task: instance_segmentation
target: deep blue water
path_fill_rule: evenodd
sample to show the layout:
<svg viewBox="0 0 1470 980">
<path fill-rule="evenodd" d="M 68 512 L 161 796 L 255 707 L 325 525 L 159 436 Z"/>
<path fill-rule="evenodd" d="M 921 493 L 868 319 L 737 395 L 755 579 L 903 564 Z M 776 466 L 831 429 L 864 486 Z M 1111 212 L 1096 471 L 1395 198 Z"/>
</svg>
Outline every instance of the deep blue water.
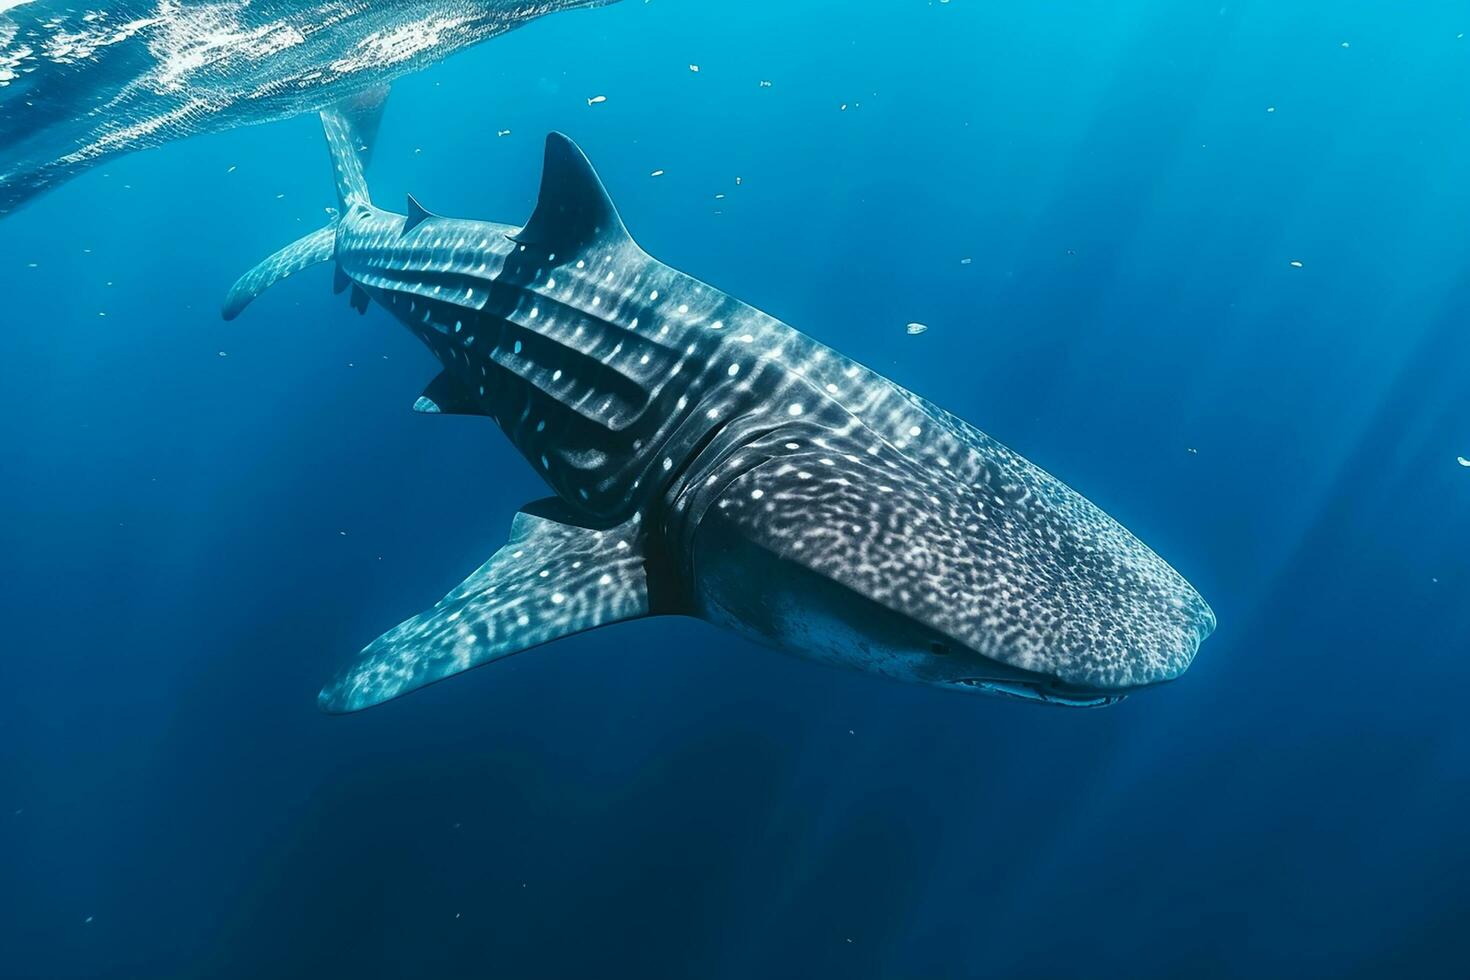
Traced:
<svg viewBox="0 0 1470 980">
<path fill-rule="evenodd" d="M 1213 605 L 1221 624 L 1183 679 L 1102 711 L 1065 711 L 944 692 L 816 667 L 687 620 L 646 620 L 568 639 L 355 716 L 323 716 L 313 698 L 335 667 L 383 629 L 431 604 L 502 543 L 513 511 L 545 490 L 486 420 L 414 416 L 408 408 L 438 366 L 380 309 L 358 318 L 319 268 L 291 279 L 230 325 L 217 308 L 234 276 L 323 220 L 333 185 L 314 117 L 183 142 L 108 163 L 0 225 L 0 569 L 0 974 L 21 977 L 495 976 L 499 977 L 1462 976 L 1470 893 L 1470 621 L 1470 365 L 1470 11 L 1462 4 L 981 2 L 628 2 L 549 18 L 396 85 L 370 177 L 375 199 L 395 208 L 406 190 L 441 213 L 520 223 L 534 204 L 544 132 L 567 131 L 597 164 L 632 233 L 653 254 L 766 310 L 972 421 L 1094 499 L 1183 572 Z"/>
</svg>

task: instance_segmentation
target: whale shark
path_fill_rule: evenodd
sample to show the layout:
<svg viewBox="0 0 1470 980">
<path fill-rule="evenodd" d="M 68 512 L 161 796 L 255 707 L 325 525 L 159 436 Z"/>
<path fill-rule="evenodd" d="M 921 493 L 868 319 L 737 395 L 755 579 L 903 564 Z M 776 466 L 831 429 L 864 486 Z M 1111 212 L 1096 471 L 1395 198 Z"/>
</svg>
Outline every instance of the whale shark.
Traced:
<svg viewBox="0 0 1470 980">
<path fill-rule="evenodd" d="M 333 0 L 96 0 L 81 4 L 56 0 L 0 0 L 0 215 L 10 213 L 45 190 L 113 156 L 188 136 L 281 119 L 328 106 L 366 90 L 381 90 L 390 80 L 549 13 L 616 2 L 612 0 L 400 0 L 378 3 Z"/>
<path fill-rule="evenodd" d="M 381 209 L 370 198 L 361 160 L 372 118 L 333 109 L 322 114 L 340 205 L 327 226 L 278 251 L 241 277 L 227 295 L 222 314 L 230 320 L 272 284 L 320 262 L 334 265 L 334 285 L 360 313 L 376 303 L 422 341 L 442 368 L 412 404 L 417 412 L 490 418 L 553 491 L 515 514 L 506 543 L 441 601 L 376 638 L 321 690 L 318 703 L 330 713 L 361 709 L 561 637 L 642 617 L 686 614 L 815 661 L 946 688 L 1074 707 L 1100 706 L 1181 675 L 1216 624 L 1211 608 L 1177 571 L 1082 495 L 962 420 L 775 318 L 651 257 L 636 243 L 586 156 L 563 134 L 547 136 L 538 202 L 523 226 L 431 214 L 410 195 L 404 214 Z"/>
</svg>

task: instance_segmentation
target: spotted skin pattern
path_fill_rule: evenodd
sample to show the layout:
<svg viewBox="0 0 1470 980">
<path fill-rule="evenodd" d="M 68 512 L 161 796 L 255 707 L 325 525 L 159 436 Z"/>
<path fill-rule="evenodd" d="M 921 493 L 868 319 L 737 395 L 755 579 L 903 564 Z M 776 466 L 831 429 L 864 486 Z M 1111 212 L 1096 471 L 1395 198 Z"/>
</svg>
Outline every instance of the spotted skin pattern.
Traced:
<svg viewBox="0 0 1470 980">
<path fill-rule="evenodd" d="M 433 608 L 397 626 L 369 645 L 347 671 L 323 690 L 319 700 L 324 708 L 335 711 L 353 711 L 498 658 L 556 639 L 613 622 L 640 617 L 649 612 L 642 556 L 636 549 L 639 532 L 637 519 L 607 531 L 587 529 L 524 511 L 515 516 L 507 544 Z"/>
<path fill-rule="evenodd" d="M 335 251 L 337 231 L 335 220 L 328 225 L 279 250 L 268 259 L 247 273 L 237 284 L 222 312 L 226 319 L 235 317 L 249 300 L 273 283 L 331 258 Z"/>
<path fill-rule="evenodd" d="M 518 517 L 511 542 L 442 603 L 376 640 L 321 696 L 329 710 L 356 710 L 494 658 L 604 623 L 657 612 L 693 614 L 798 654 L 903 679 L 1061 704 L 1101 704 L 1181 674 L 1215 624 L 1210 608 L 1177 572 L 1089 501 L 982 432 L 779 321 L 652 258 L 636 246 L 580 149 L 557 133 L 549 137 L 540 201 L 524 227 L 435 217 L 410 200 L 410 215 L 389 213 L 369 203 L 348 120 L 324 113 L 343 211 L 331 228 L 338 273 L 418 335 L 445 368 L 414 405 L 418 411 L 482 415 L 493 420 L 557 495 L 559 521 Z M 290 247 L 239 280 L 225 308 L 232 316 L 271 282 L 301 267 Z"/>
</svg>

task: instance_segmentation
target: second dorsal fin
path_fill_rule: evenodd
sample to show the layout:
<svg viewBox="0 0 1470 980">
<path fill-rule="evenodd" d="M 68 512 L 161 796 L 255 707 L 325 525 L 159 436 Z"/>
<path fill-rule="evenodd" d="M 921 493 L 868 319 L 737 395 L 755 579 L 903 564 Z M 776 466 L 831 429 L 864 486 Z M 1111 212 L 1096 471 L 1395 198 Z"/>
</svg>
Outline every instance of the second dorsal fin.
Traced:
<svg viewBox="0 0 1470 980">
<path fill-rule="evenodd" d="M 406 203 L 407 213 L 402 233 L 406 234 L 426 219 L 438 216 L 427 210 L 416 200 L 412 194 L 408 194 Z"/>
<path fill-rule="evenodd" d="M 528 222 L 513 238 L 519 243 L 564 250 L 585 246 L 599 240 L 619 241 L 630 237 L 602 182 L 579 147 L 565 135 L 554 132 L 547 135 L 544 167 L 537 206 Z"/>
</svg>

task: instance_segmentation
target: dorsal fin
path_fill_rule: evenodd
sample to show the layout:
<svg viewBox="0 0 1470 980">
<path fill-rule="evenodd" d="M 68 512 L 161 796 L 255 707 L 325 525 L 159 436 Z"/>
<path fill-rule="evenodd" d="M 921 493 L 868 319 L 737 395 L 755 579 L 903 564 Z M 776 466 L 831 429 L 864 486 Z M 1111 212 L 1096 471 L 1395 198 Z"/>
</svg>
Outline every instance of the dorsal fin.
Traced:
<svg viewBox="0 0 1470 980">
<path fill-rule="evenodd" d="M 569 249 L 584 246 L 596 240 L 619 240 L 629 238 L 628 232 L 600 179 L 579 147 L 565 135 L 554 132 L 547 135 L 544 166 L 537 206 L 528 222 L 513 238 L 517 242 L 552 249 Z"/>
<path fill-rule="evenodd" d="M 412 230 L 425 219 L 438 216 L 428 211 L 416 200 L 412 194 L 408 194 L 406 203 L 407 209 L 407 215 L 403 230 L 404 235 Z"/>
</svg>

